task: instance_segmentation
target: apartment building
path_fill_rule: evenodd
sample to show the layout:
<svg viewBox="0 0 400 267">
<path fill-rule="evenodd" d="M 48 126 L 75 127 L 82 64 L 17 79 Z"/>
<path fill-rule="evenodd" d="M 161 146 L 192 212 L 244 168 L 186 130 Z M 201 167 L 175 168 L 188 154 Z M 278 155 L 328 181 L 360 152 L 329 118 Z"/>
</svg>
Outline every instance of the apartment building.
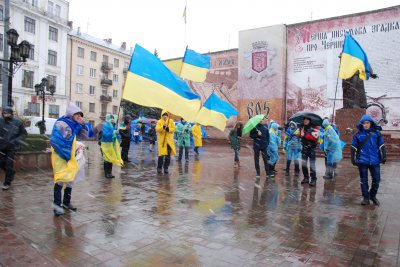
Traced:
<svg viewBox="0 0 400 267">
<path fill-rule="evenodd" d="M 53 97 L 47 97 L 45 107 L 45 117 L 50 117 L 57 118 L 63 114 L 66 108 L 67 102 L 66 88 L 67 46 L 69 3 L 63 0 L 10 0 L 10 27 L 16 30 L 19 34 L 19 41 L 26 40 L 33 46 L 29 57 L 26 63 L 16 70 L 13 76 L 13 98 L 15 109 L 19 114 L 35 116 L 42 116 L 42 99 L 36 96 L 34 85 L 40 83 L 42 78 L 46 78 L 56 87 L 56 91 Z M 4 1 L 0 5 L 0 14 L 1 18 L 0 27 L 0 57 L 3 57 L 3 42 L 6 41 L 3 35 L 4 29 L 3 19 Z M 0 70 L 8 72 L 8 64 L 3 62 Z"/>
<path fill-rule="evenodd" d="M 92 125 L 96 125 L 102 121 L 107 113 L 117 115 L 121 100 L 123 86 L 125 78 L 130 62 L 132 49 L 126 49 L 126 42 L 119 46 L 112 44 L 112 39 L 100 39 L 81 32 L 79 27 L 77 30 L 71 30 L 68 35 L 68 65 L 66 86 L 69 90 L 69 98 L 73 101 L 83 110 L 86 118 Z"/>
</svg>

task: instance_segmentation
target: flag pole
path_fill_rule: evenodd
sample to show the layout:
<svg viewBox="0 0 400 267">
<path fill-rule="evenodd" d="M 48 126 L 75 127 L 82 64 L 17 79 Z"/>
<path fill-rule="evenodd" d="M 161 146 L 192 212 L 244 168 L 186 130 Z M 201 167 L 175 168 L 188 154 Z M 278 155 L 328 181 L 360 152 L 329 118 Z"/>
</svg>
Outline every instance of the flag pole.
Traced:
<svg viewBox="0 0 400 267">
<path fill-rule="evenodd" d="M 332 115 L 332 120 L 331 118 L 332 123 L 334 122 L 335 114 L 336 101 L 338 86 L 338 82 L 339 76 L 341 65 L 342 55 L 346 39 L 346 36 L 343 44 L 342 50 L 339 56 L 339 58 L 340 58 L 338 71 L 336 84 L 335 95 L 334 99 Z"/>
</svg>

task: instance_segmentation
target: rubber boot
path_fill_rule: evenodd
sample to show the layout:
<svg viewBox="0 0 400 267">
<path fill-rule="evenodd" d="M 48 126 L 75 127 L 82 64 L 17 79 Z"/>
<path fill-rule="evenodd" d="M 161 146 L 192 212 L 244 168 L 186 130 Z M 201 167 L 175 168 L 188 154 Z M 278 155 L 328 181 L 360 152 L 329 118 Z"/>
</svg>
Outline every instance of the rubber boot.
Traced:
<svg viewBox="0 0 400 267">
<path fill-rule="evenodd" d="M 54 187 L 54 191 L 53 195 L 54 195 L 53 207 L 54 215 L 57 216 L 64 215 L 65 213 L 61 205 L 61 197 L 62 185 L 60 185 L 57 183 L 55 183 Z"/>
<path fill-rule="evenodd" d="M 66 187 L 64 191 L 63 203 L 63 207 L 70 210 L 75 211 L 77 210 L 77 208 L 73 206 L 70 202 L 71 200 L 72 188 L 68 187 Z"/>
</svg>

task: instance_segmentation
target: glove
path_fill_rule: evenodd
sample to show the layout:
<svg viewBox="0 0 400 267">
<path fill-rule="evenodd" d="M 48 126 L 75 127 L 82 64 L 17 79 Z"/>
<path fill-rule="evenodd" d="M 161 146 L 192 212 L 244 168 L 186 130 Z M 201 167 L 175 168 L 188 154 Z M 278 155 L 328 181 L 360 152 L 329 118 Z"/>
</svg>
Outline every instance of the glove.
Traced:
<svg viewBox="0 0 400 267">
<path fill-rule="evenodd" d="M 351 161 L 354 166 L 358 165 L 357 164 L 356 157 L 356 152 L 357 152 L 356 148 L 352 147 L 351 148 Z"/>
<path fill-rule="evenodd" d="M 377 74 L 371 74 L 370 77 L 374 79 L 379 78 Z"/>
<path fill-rule="evenodd" d="M 384 164 L 386 163 L 387 157 L 387 150 L 385 145 L 383 145 L 380 150 L 381 158 L 381 163 Z"/>
<path fill-rule="evenodd" d="M 166 127 L 165 129 L 168 133 L 169 131 L 169 127 Z"/>
<path fill-rule="evenodd" d="M 166 128 L 165 124 L 163 127 L 164 131 Z"/>
</svg>

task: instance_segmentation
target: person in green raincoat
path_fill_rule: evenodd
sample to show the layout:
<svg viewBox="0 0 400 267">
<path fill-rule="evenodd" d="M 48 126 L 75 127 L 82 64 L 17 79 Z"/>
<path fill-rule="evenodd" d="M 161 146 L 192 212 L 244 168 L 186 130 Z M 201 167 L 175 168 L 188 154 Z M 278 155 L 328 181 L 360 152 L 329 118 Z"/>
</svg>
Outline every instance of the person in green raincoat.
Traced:
<svg viewBox="0 0 400 267">
<path fill-rule="evenodd" d="M 104 163 L 105 178 L 112 178 L 116 177 L 112 175 L 112 165 L 122 166 L 123 162 L 121 158 L 121 153 L 119 145 L 120 139 L 118 130 L 116 128 L 114 121 L 114 116 L 110 114 L 106 114 L 106 120 L 102 127 L 101 147 Z"/>
<path fill-rule="evenodd" d="M 182 161 L 183 154 L 183 150 L 185 150 L 185 158 L 186 162 L 189 162 L 189 158 L 190 138 L 190 134 L 192 130 L 192 128 L 191 124 L 187 122 L 184 118 L 181 118 L 181 121 L 177 124 L 176 128 L 177 140 L 178 140 L 179 154 L 178 161 Z"/>
</svg>

